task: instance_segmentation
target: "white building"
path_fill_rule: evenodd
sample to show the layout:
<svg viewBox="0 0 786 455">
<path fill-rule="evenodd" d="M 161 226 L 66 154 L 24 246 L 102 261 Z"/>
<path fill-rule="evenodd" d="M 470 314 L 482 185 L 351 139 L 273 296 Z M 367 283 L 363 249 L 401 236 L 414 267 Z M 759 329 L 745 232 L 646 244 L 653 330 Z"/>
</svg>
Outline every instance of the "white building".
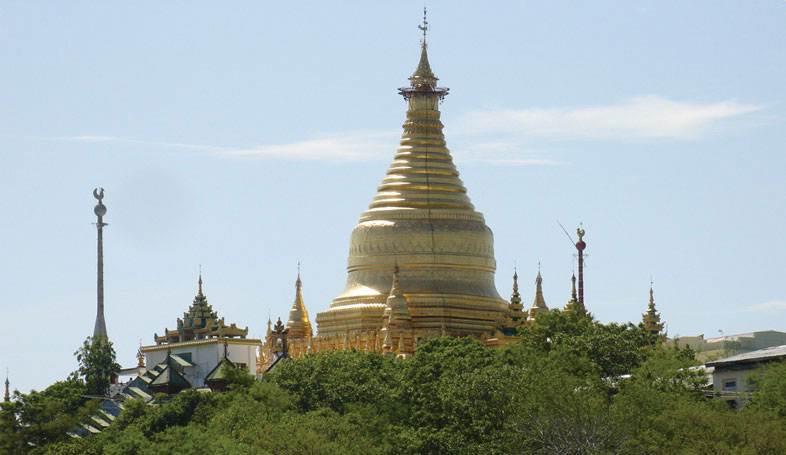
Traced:
<svg viewBox="0 0 786 455">
<path fill-rule="evenodd" d="M 144 367 L 139 366 L 141 379 L 132 383 L 143 392 L 148 393 L 146 385 L 161 385 L 170 375 L 184 385 L 181 379 L 185 379 L 190 387 L 206 387 L 205 378 L 225 357 L 234 365 L 243 369 L 252 375 L 256 374 L 258 367 L 257 349 L 262 345 L 261 339 L 247 339 L 248 327 L 241 329 L 234 324 L 226 325 L 223 318 L 218 318 L 217 314 L 208 303 L 202 291 L 202 278 L 200 273 L 198 293 L 192 304 L 182 318 L 177 318 L 177 328 L 173 330 L 165 329 L 164 336 L 154 335 L 155 345 L 141 347 L 140 352 L 144 357 Z"/>
<path fill-rule="evenodd" d="M 747 394 L 750 390 L 747 379 L 751 376 L 760 373 L 762 367 L 771 362 L 786 359 L 786 345 L 781 345 L 735 355 L 706 363 L 707 370 L 711 370 L 712 377 L 713 391 L 722 398 L 731 401 L 736 408 L 747 402 Z"/>
</svg>

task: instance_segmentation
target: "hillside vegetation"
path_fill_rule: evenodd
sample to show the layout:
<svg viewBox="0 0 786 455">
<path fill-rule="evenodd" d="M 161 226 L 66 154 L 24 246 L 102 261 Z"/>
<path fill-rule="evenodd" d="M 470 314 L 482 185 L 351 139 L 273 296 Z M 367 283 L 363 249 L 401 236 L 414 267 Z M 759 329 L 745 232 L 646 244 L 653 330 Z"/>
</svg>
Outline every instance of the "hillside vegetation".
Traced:
<svg viewBox="0 0 786 455">
<path fill-rule="evenodd" d="M 776 365 L 757 381 L 758 391 L 750 405 L 738 411 L 730 410 L 723 401 L 708 399 L 699 390 L 705 381 L 702 374 L 686 368 L 695 364 L 692 352 L 665 348 L 654 343 L 641 328 L 630 325 L 602 324 L 572 313 L 554 312 L 540 316 L 537 323 L 522 330 L 522 342 L 502 350 L 487 349 L 478 341 L 445 337 L 432 339 L 418 347 L 417 356 L 404 360 L 354 351 L 310 355 L 298 361 L 284 361 L 260 382 L 238 373 L 229 393 L 203 393 L 188 389 L 159 407 L 126 401 L 126 410 L 101 434 L 72 440 L 64 432 L 95 409 L 95 403 L 82 397 L 85 385 L 75 377 L 29 395 L 17 394 L 11 403 L 3 404 L 0 453 L 61 454 L 453 454 L 733 454 L 786 453 L 786 366 Z"/>
</svg>

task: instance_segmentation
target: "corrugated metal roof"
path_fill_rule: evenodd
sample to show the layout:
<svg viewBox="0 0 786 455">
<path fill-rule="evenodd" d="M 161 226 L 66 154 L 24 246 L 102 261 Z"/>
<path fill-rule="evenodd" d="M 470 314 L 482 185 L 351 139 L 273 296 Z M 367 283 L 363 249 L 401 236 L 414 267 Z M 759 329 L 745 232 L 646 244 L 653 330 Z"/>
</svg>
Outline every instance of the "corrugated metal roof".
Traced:
<svg viewBox="0 0 786 455">
<path fill-rule="evenodd" d="M 717 360 L 711 362 L 707 362 L 706 366 L 715 366 L 746 362 L 751 362 L 776 359 L 786 357 L 786 345 L 779 345 L 781 346 L 776 346 L 740 354 Z"/>
</svg>

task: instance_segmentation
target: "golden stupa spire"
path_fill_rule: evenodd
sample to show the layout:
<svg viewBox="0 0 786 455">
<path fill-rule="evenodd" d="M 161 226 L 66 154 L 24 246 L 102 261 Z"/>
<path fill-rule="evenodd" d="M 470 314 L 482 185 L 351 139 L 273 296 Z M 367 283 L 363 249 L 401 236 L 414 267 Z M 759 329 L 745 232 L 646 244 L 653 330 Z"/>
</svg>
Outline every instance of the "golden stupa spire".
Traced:
<svg viewBox="0 0 786 455">
<path fill-rule="evenodd" d="M 642 315 L 642 325 L 647 332 L 658 339 L 658 341 L 662 341 L 666 339 L 661 333 L 664 327 L 664 323 L 661 322 L 661 318 L 656 309 L 654 299 L 653 283 L 651 278 L 651 280 L 649 293 L 650 295 L 648 307 L 648 311 Z"/>
<path fill-rule="evenodd" d="M 530 312 L 530 316 L 534 318 L 537 313 L 549 311 L 543 296 L 542 287 L 542 279 L 540 267 L 540 261 L 538 264 L 538 273 L 535 280 L 536 288 L 535 297 Z"/>
<path fill-rule="evenodd" d="M 437 88 L 436 84 L 438 79 L 434 74 L 430 66 L 428 58 L 426 36 L 429 27 L 426 16 L 428 11 L 424 8 L 423 24 L 417 27 L 423 32 L 423 36 L 421 44 L 421 56 L 417 67 L 414 73 L 409 78 L 411 89 L 400 89 L 402 94 L 406 97 L 412 91 L 419 91 L 434 92 L 443 90 L 442 97 L 447 93 L 447 89 Z"/>
<path fill-rule="evenodd" d="M 194 303 L 201 302 L 206 302 L 206 297 L 203 292 L 203 282 L 202 275 L 201 264 L 199 265 L 198 284 L 198 292 L 196 296 L 195 295 Z"/>
<path fill-rule="evenodd" d="M 298 261 L 298 272 L 296 282 L 296 295 L 291 309 L 289 315 L 289 319 L 285 327 L 289 330 L 289 338 L 304 338 L 313 336 L 312 329 L 304 303 L 302 293 L 302 281 L 300 275 L 300 264 Z"/>
<path fill-rule="evenodd" d="M 9 388 L 10 384 L 9 379 L 9 371 L 8 368 L 6 374 L 5 385 L 4 402 L 9 402 L 10 400 L 10 393 Z"/>
<path fill-rule="evenodd" d="M 511 298 L 511 304 L 520 304 L 521 300 L 520 293 L 519 295 L 518 277 L 516 268 L 514 266 L 513 285 L 513 292 Z"/>
</svg>

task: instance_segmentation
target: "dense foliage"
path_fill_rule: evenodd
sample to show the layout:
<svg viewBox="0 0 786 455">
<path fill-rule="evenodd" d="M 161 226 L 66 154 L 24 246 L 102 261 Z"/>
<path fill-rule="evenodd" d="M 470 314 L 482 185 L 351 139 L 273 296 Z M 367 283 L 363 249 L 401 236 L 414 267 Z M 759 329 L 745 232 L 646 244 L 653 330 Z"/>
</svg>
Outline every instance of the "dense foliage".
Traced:
<svg viewBox="0 0 786 455">
<path fill-rule="evenodd" d="M 432 454 L 442 453 L 493 454 L 525 453 L 562 454 L 708 454 L 786 453 L 786 366 L 776 366 L 755 377 L 758 390 L 749 405 L 738 412 L 727 408 L 722 401 L 707 399 L 699 390 L 705 380 L 702 373 L 687 368 L 695 363 L 691 352 L 655 346 L 641 328 L 630 325 L 604 324 L 570 313 L 553 312 L 539 316 L 537 323 L 522 330 L 522 342 L 504 349 L 488 349 L 473 339 L 437 338 L 420 345 L 415 357 L 405 360 L 353 351 L 311 355 L 296 361 L 285 361 L 258 383 L 238 375 L 227 393 L 202 393 L 188 389 L 161 406 L 149 406 L 137 401 L 126 402 L 126 410 L 101 434 L 75 441 L 62 436 L 63 428 L 86 414 L 86 402 L 79 398 L 85 386 L 75 379 L 54 385 L 42 393 L 18 394 L 10 405 L 4 405 L 0 453 L 73 454 Z"/>
</svg>

